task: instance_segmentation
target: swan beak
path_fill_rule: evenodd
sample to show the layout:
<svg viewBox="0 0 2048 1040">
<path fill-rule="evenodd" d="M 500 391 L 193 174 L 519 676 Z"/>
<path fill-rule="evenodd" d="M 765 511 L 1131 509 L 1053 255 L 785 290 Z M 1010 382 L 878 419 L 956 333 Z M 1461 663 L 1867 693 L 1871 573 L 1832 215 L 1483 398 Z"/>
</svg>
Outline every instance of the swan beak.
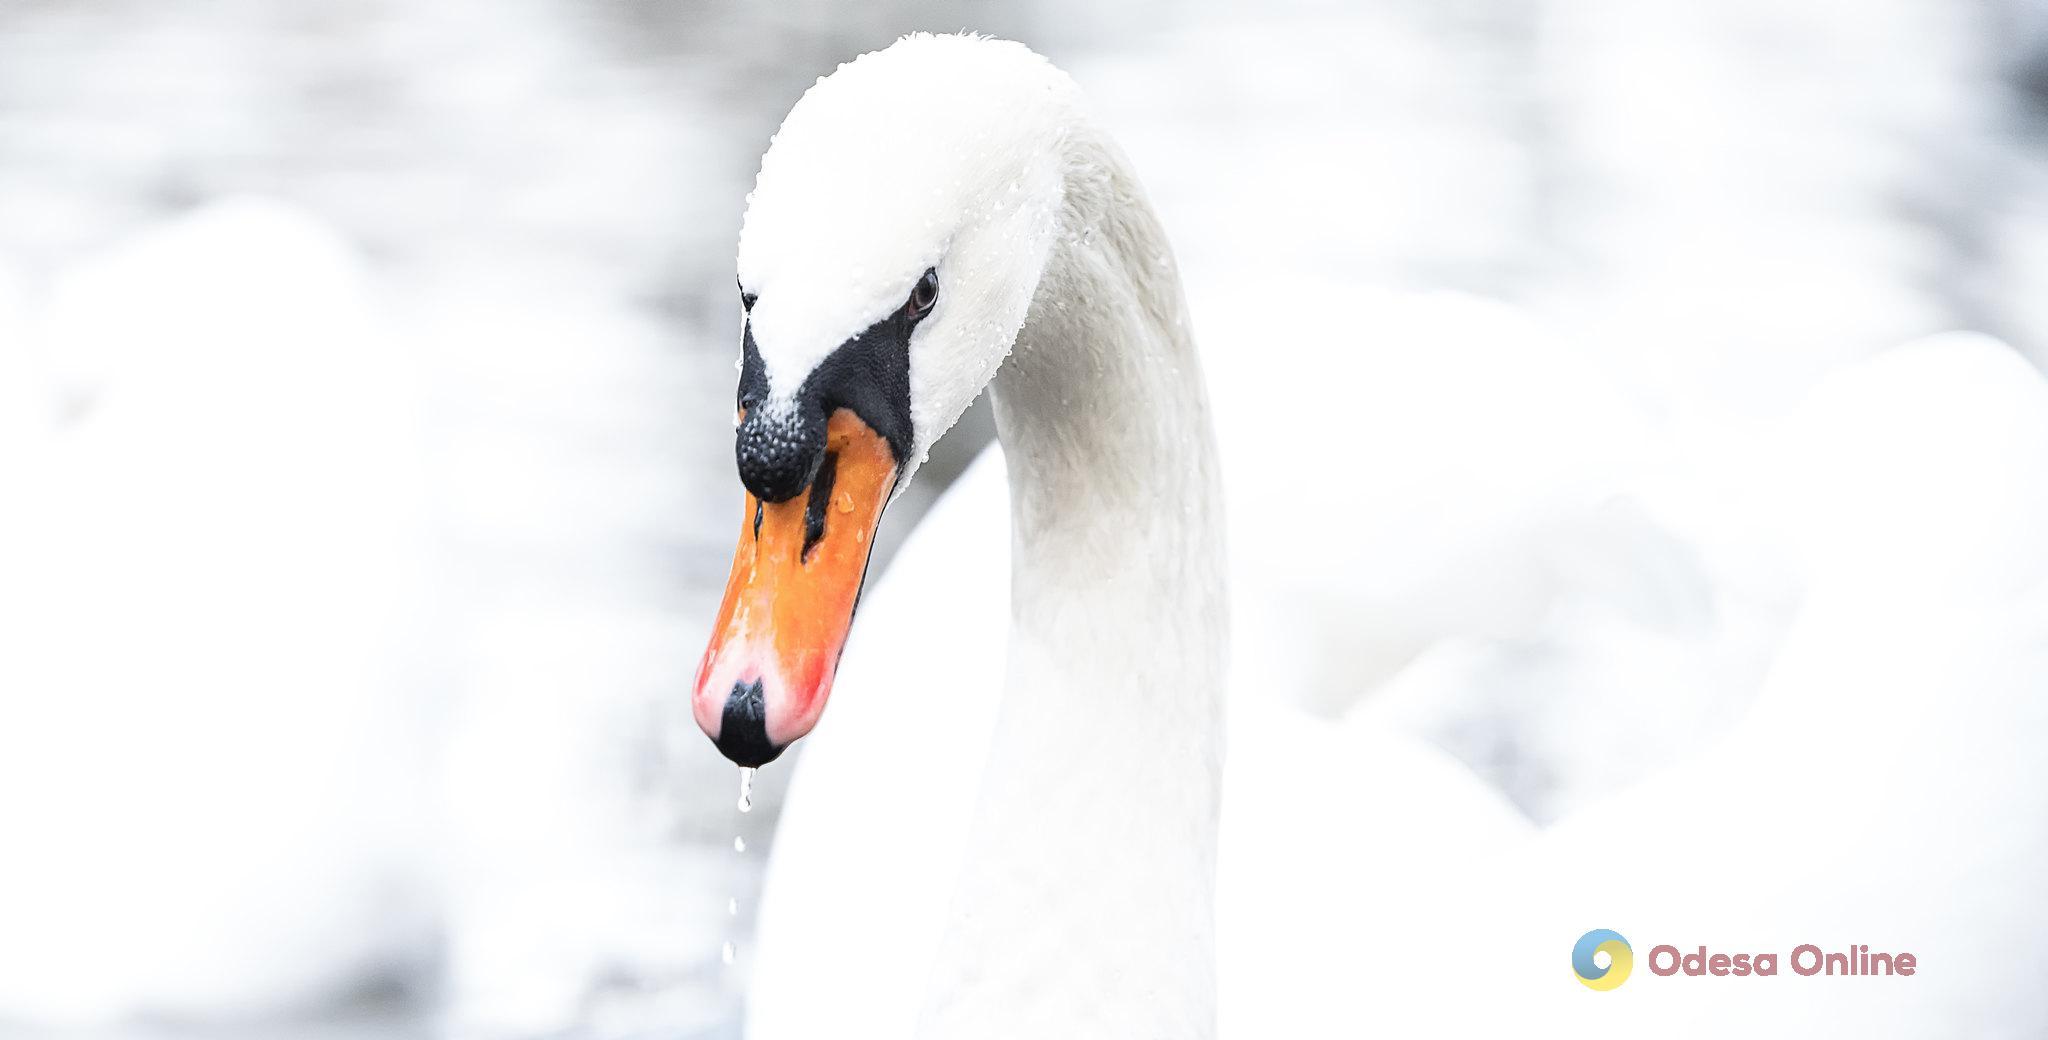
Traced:
<svg viewBox="0 0 2048 1040">
<path fill-rule="evenodd" d="M 774 759 L 791 743 L 809 732 L 822 714 L 856 606 L 879 519 L 893 488 L 898 467 L 888 442 L 848 409 L 835 410 L 826 425 L 825 454 L 808 489 L 784 502 L 765 502 L 747 493 L 739 541 L 722 604 L 696 678 L 692 704 L 695 721 L 725 756 L 742 766 L 756 767 Z"/>
</svg>

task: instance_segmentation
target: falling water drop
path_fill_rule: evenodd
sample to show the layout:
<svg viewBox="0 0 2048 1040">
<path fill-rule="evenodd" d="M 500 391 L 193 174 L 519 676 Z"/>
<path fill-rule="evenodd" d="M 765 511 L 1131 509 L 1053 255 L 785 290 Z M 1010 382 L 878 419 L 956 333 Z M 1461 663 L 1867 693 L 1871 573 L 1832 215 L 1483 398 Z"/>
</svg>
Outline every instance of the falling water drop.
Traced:
<svg viewBox="0 0 2048 1040">
<path fill-rule="evenodd" d="M 727 907 L 729 916 L 737 916 L 738 912 L 738 903 L 736 897 L 729 897 Z"/>
<path fill-rule="evenodd" d="M 736 948 L 734 943 L 730 941 L 725 941 L 722 947 L 721 957 L 724 964 L 729 965 L 734 964 L 736 953 Z"/>
<path fill-rule="evenodd" d="M 735 836 L 733 844 L 736 853 L 744 853 L 746 846 L 744 838 L 740 836 Z"/>
<path fill-rule="evenodd" d="M 752 804 L 751 793 L 755 769 L 751 767 L 740 767 L 739 791 L 737 805 L 738 811 L 742 813 L 750 812 Z"/>
</svg>

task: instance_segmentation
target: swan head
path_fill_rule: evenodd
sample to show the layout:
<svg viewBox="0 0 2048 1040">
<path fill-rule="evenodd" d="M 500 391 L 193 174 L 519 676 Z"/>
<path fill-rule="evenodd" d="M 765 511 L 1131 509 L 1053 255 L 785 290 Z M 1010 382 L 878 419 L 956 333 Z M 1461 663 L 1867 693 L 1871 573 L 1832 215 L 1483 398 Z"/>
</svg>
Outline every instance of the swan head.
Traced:
<svg viewBox="0 0 2048 1040">
<path fill-rule="evenodd" d="M 739 288 L 745 315 L 734 456 L 746 494 L 740 539 L 726 593 L 695 683 L 692 715 L 724 755 L 745 767 L 763 764 L 812 729 L 822 713 L 859 594 L 874 530 L 885 505 L 990 380 L 1017 340 L 1059 228 L 1065 170 L 1061 145 L 1079 102 L 1071 81 L 1023 45 L 979 37 L 915 35 L 850 62 L 816 83 L 793 108 L 765 154 L 739 243 Z"/>
</svg>

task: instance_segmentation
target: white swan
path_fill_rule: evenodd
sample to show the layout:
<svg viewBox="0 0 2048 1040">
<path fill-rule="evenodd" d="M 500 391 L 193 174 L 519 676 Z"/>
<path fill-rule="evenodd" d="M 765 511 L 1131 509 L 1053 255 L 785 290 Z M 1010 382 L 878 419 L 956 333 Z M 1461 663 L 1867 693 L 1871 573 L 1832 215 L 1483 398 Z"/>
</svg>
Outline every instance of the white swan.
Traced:
<svg viewBox="0 0 2048 1040">
<path fill-rule="evenodd" d="M 741 288 L 752 310 L 738 449 L 750 494 L 729 595 L 693 701 L 700 724 L 737 761 L 763 762 L 820 721 L 873 521 L 887 493 L 1017 343 L 993 381 L 1011 491 L 1009 674 L 1000 699 L 978 695 L 1005 645 L 1001 597 L 974 594 L 1002 582 L 995 470 L 985 460 L 944 500 L 866 607 L 918 623 L 877 626 L 852 643 L 834 712 L 808 751 L 771 867 L 748 1027 L 754 1037 L 1206 1035 L 1213 1030 L 1217 967 L 1208 933 L 1220 675 L 1201 638 L 1219 634 L 1220 591 L 1206 580 L 1162 593 L 1160 562 L 1129 559 L 1152 543 L 1213 552 L 1216 520 L 1199 408 L 1172 272 L 1140 197 L 1057 73 L 1013 44 L 919 36 L 848 65 L 805 97 L 769 152 L 742 241 Z M 1273 793 L 1321 791 L 1351 825 L 1289 833 L 1253 786 L 1231 786 L 1224 839 L 1225 1032 L 1339 1036 L 1363 1027 L 1442 1031 L 1446 1023 L 1566 1029 L 1584 991 L 1563 976 L 1562 950 L 1603 914 L 1651 912 L 1601 887 L 1633 833 L 1658 823 L 1657 805 L 1565 830 L 1515 854 L 1516 822 L 1442 757 L 1379 732 L 1338 734 L 1307 720 L 1253 727 L 1232 719 L 1233 775 L 1274 775 Z M 1761 851 L 1744 818 L 1768 792 L 1728 805 L 1717 837 L 1736 850 Z M 933 147 L 893 114 L 908 110 L 983 134 Z M 1635 990 L 1602 1008 L 1639 1024 L 1670 1004 Z M 1179 701 L 1135 671 L 1155 662 L 1182 669 Z M 1990 712 L 2025 734 L 2042 728 L 2008 697 Z M 1191 509 L 1174 513 L 1192 487 L 1155 468 L 1163 453 L 1195 473 Z M 1969 660 L 2031 676 L 2024 649 Z M 1292 943 L 1315 928 L 1358 946 Z M 1682 782 L 1710 795 L 1717 778 L 1693 768 Z M 1729 1021 L 1756 1024 L 1757 1005 L 1735 1000 Z M 919 589 L 960 588 L 941 613 Z M 1770 739 L 1820 736 L 1815 718 Z M 992 109 L 1019 116 L 997 128 L 971 116 Z M 1376 980 L 1369 1002 L 1346 998 Z"/>
<path fill-rule="evenodd" d="M 999 430 L 1008 451 L 1013 538 L 1012 607 L 1003 708 L 991 739 L 978 812 L 922 1009 L 922 1033 L 934 1036 L 1209 1036 L 1214 1024 L 1213 892 L 1226 628 L 1220 506 L 1202 383 L 1167 245 L 1120 153 L 1092 124 L 1072 81 L 1020 45 L 970 37 L 913 36 L 842 67 L 798 102 L 764 159 L 740 243 L 740 283 L 751 310 L 738 451 L 750 497 L 732 582 L 694 702 L 699 722 L 731 757 L 754 764 L 809 730 L 822 708 L 881 499 L 992 378 Z"/>
<path fill-rule="evenodd" d="M 1021 46 L 973 38 L 913 37 L 844 67 L 799 103 L 765 159 L 742 239 L 741 286 L 750 314 L 738 452 L 750 494 L 731 589 L 694 701 L 699 723 L 737 761 L 765 761 L 817 720 L 875 514 L 896 467 L 908 470 L 994 372 L 995 401 L 1008 467 L 1012 547 L 1003 552 L 1002 494 L 949 495 L 938 511 L 971 545 L 919 539 L 867 607 L 886 614 L 892 590 L 938 568 L 963 594 L 959 610 L 919 625 L 884 625 L 847 662 L 870 662 L 864 697 L 835 708 L 834 740 L 813 748 L 805 773 L 834 783 L 832 804 L 864 806 L 859 816 L 792 811 L 776 863 L 834 864 L 820 886 L 782 892 L 770 907 L 750 1029 L 757 1036 L 811 1035 L 856 1021 L 861 1035 L 1206 1036 L 1214 1030 L 1213 898 L 1224 622 L 1216 485 L 1201 383 L 1168 250 L 1121 158 L 1091 125 L 1067 79 Z M 1520 833 L 1515 814 L 1468 777 L 1423 788 L 1439 804 L 1462 795 L 1481 805 L 1479 831 Z M 1274 777 L 1321 737 L 1305 719 L 1300 730 L 1245 751 L 1272 754 Z M 965 140 L 920 128 L 974 124 L 988 110 L 1014 114 L 1001 130 Z M 1461 770 L 1421 749 L 1370 763 Z M 986 679 L 1005 651 L 1010 665 L 999 710 Z M 912 748 L 887 743 L 889 730 L 945 736 Z M 997 479 L 986 460 L 965 481 L 986 489 Z M 1003 556 L 1012 558 L 1008 612 L 999 596 Z M 823 535 L 808 529 L 812 504 L 822 502 Z M 1354 788 L 1306 777 L 1305 789 Z M 876 159 L 848 170 L 846 152 Z M 1440 849 L 1470 850 L 1450 833 Z"/>
</svg>

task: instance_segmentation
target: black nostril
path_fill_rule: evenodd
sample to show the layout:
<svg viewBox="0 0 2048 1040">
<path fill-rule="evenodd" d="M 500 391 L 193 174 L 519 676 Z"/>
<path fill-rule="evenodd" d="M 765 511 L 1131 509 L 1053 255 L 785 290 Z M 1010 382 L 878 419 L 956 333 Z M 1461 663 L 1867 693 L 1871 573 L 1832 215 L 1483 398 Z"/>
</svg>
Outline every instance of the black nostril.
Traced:
<svg viewBox="0 0 2048 1040">
<path fill-rule="evenodd" d="M 758 680 L 751 683 L 736 682 L 723 710 L 719 736 L 715 743 L 724 756 L 741 767 L 758 767 L 776 759 L 786 748 L 770 743 L 765 729 L 765 707 L 762 682 Z"/>
<path fill-rule="evenodd" d="M 736 459 L 741 479 L 749 491 L 765 502 L 783 502 L 794 498 L 810 485 L 824 456 L 824 419 L 818 410 L 805 408 L 774 414 L 758 408 L 749 411 L 736 433 Z"/>
</svg>

